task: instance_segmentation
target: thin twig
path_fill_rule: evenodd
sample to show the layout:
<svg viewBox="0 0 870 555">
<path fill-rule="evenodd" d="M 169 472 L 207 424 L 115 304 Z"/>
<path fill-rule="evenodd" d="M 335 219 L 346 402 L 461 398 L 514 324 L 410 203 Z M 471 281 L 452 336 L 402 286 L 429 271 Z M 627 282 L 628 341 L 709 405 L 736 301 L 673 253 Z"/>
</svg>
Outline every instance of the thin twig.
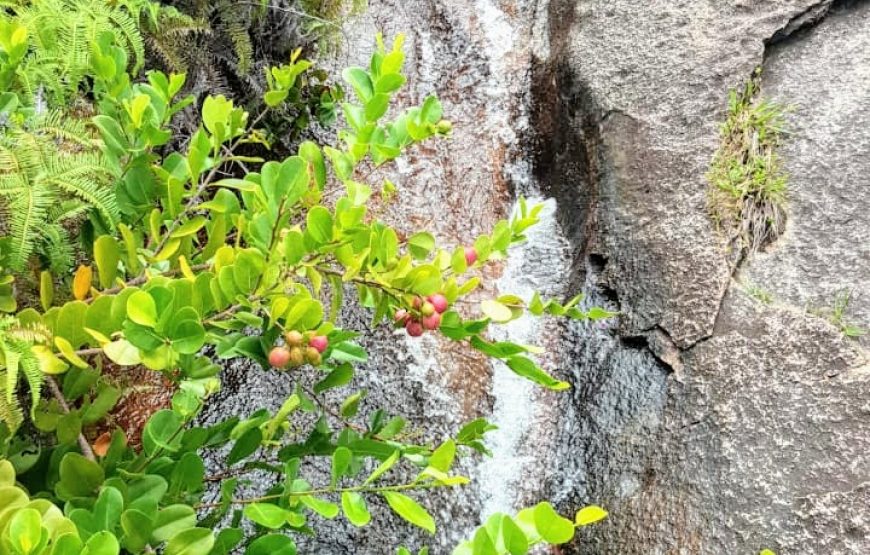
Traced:
<svg viewBox="0 0 870 555">
<path fill-rule="evenodd" d="M 58 402 L 65 414 L 69 414 L 71 410 L 67 401 L 59 387 L 55 379 L 51 376 L 46 376 L 46 381 L 53 396 Z M 78 435 L 78 442 L 83 455 L 91 461 L 96 462 L 96 457 L 89 443 L 81 432 Z"/>
</svg>

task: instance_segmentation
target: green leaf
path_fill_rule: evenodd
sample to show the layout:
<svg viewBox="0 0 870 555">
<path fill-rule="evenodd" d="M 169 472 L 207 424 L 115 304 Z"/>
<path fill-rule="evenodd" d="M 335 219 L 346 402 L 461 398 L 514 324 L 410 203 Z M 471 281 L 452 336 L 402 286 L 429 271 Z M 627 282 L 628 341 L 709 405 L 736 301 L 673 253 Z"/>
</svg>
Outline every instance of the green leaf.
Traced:
<svg viewBox="0 0 870 555">
<path fill-rule="evenodd" d="M 390 96 L 384 93 L 376 93 L 370 100 L 366 102 L 365 111 L 366 119 L 370 122 L 375 122 L 385 114 L 389 108 Z"/>
<path fill-rule="evenodd" d="M 71 452 L 64 455 L 59 467 L 60 480 L 56 487 L 56 492 L 61 499 L 69 499 L 75 497 L 87 497 L 95 494 L 105 478 L 103 469 L 96 463 L 77 453 Z"/>
<path fill-rule="evenodd" d="M 80 555 L 117 555 L 120 551 L 120 546 L 114 534 L 108 531 L 101 531 L 90 537 Z"/>
<path fill-rule="evenodd" d="M 151 536 L 153 524 L 153 519 L 143 512 L 135 509 L 128 509 L 121 514 L 120 522 L 123 535 L 122 542 L 126 550 L 134 552 L 139 552 L 148 544 Z"/>
<path fill-rule="evenodd" d="M 487 529 L 484 527 L 477 528 L 477 530 L 472 541 L 473 551 L 473 555 L 499 555 L 499 552 L 497 551 L 492 539 L 489 534 Z"/>
<path fill-rule="evenodd" d="M 204 227 L 207 221 L 205 217 L 200 215 L 195 217 L 179 226 L 170 234 L 170 238 L 175 239 L 186 237 L 194 234 Z"/>
<path fill-rule="evenodd" d="M 155 543 L 161 543 L 171 538 L 181 532 L 195 526 L 197 522 L 196 514 L 193 508 L 189 505 L 178 504 L 166 506 L 159 511 L 153 525 L 151 536 L 151 540 Z"/>
<path fill-rule="evenodd" d="M 511 517 L 504 515 L 501 521 L 501 527 L 498 542 L 501 545 L 512 555 L 524 555 L 528 552 L 529 546 L 529 541 L 522 529 L 517 525 Z"/>
<path fill-rule="evenodd" d="M 302 496 L 298 499 L 305 505 L 321 516 L 328 519 L 334 519 L 339 513 L 339 508 L 336 504 L 311 496 Z"/>
<path fill-rule="evenodd" d="M 357 527 L 367 526 L 371 519 L 371 515 L 368 509 L 365 501 L 362 495 L 356 492 L 348 492 L 346 491 L 342 493 L 341 500 L 342 509 L 349 522 Z"/>
<path fill-rule="evenodd" d="M 449 472 L 454 460 L 456 452 L 456 446 L 454 441 L 451 439 L 446 441 L 434 451 L 429 460 L 429 465 L 442 472 Z"/>
<path fill-rule="evenodd" d="M 184 424 L 180 416 L 171 410 L 165 409 L 157 412 L 150 417 L 142 433 L 142 441 L 143 449 L 147 455 L 152 456 L 160 450 L 175 452 L 180 445 L 181 439 L 181 435 L 179 432 Z"/>
<path fill-rule="evenodd" d="M 44 547 L 46 538 L 43 538 L 43 530 L 41 522 L 42 519 L 40 513 L 35 509 L 27 508 L 13 512 L 14 515 L 8 525 L 8 529 L 5 537 L 16 553 L 23 555 L 29 555 L 36 553 Z"/>
<path fill-rule="evenodd" d="M 289 516 L 289 511 L 270 503 L 252 503 L 245 506 L 243 513 L 246 518 L 266 528 L 275 529 L 281 528 L 286 523 Z"/>
<path fill-rule="evenodd" d="M 435 238 L 431 233 L 425 232 L 420 232 L 411 236 L 408 240 L 408 246 L 412 256 L 416 259 L 422 260 L 427 258 L 435 246 Z"/>
<path fill-rule="evenodd" d="M 126 307 L 127 317 L 132 321 L 137 324 L 153 328 L 157 323 L 157 308 L 154 298 L 148 293 L 144 291 L 136 291 L 128 297 Z"/>
<path fill-rule="evenodd" d="M 510 308 L 499 302 L 494 300 L 486 300 L 481 302 L 481 309 L 484 314 L 495 322 L 502 323 L 508 322 L 513 319 L 513 313 Z"/>
<path fill-rule="evenodd" d="M 206 337 L 206 333 L 201 323 L 195 320 L 188 319 L 177 322 L 173 322 L 168 331 L 167 334 L 172 343 L 172 348 L 180 354 L 187 354 L 191 355 L 196 353 L 203 347 Z"/>
<path fill-rule="evenodd" d="M 215 539 L 211 530 L 203 528 L 189 528 L 178 533 L 169 540 L 164 551 L 165 555 L 208 555 L 215 543 Z"/>
<path fill-rule="evenodd" d="M 340 409 L 341 415 L 345 418 L 351 418 L 357 414 L 360 402 L 366 392 L 360 391 L 347 397 L 342 403 Z"/>
<path fill-rule="evenodd" d="M 287 536 L 278 534 L 268 534 L 254 540 L 245 550 L 245 555 L 297 555 L 297 550 L 295 544 L 291 538 Z"/>
<path fill-rule="evenodd" d="M 556 379 L 545 372 L 536 364 L 532 360 L 522 356 L 512 356 L 505 361 L 508 367 L 519 375 L 550 389 L 557 391 L 565 390 L 570 388 L 570 384 Z"/>
<path fill-rule="evenodd" d="M 339 447 L 333 452 L 331 470 L 331 486 L 335 487 L 339 481 L 339 479 L 347 473 L 353 458 L 353 454 L 347 447 Z"/>
<path fill-rule="evenodd" d="M 365 480 L 364 485 L 371 484 L 392 468 L 396 464 L 400 458 L 401 454 L 400 450 L 396 450 L 374 470 L 370 476 Z"/>
<path fill-rule="evenodd" d="M 306 218 L 307 226 L 307 230 L 312 239 L 320 244 L 328 242 L 332 239 L 333 227 L 333 220 L 329 210 L 322 206 L 314 206 L 309 211 Z"/>
<path fill-rule="evenodd" d="M 235 442 L 227 458 L 227 464 L 232 465 L 246 458 L 255 452 L 260 446 L 263 440 L 262 430 L 257 426 L 248 430 Z"/>
<path fill-rule="evenodd" d="M 325 378 L 316 384 L 315 383 L 314 390 L 318 394 L 328 390 L 346 385 L 351 381 L 354 375 L 353 367 L 349 364 L 342 364 L 336 368 Z"/>
<path fill-rule="evenodd" d="M 544 540 L 551 544 L 558 545 L 566 543 L 573 539 L 575 531 L 575 526 L 571 521 L 560 516 L 549 503 L 543 502 L 535 506 L 533 510 L 535 528 Z"/>
<path fill-rule="evenodd" d="M 120 261 L 120 248 L 117 241 L 113 237 L 106 235 L 102 235 L 95 240 L 94 245 L 94 259 L 98 270 L 100 287 L 104 289 L 111 287 L 118 274 L 118 264 Z"/>
<path fill-rule="evenodd" d="M 335 345 L 331 353 L 331 358 L 341 362 L 365 362 L 369 359 L 367 353 L 363 347 L 351 342 L 342 342 L 336 345 Z"/>
<path fill-rule="evenodd" d="M 401 88 L 406 83 L 406 78 L 402 75 L 398 73 L 391 73 L 380 76 L 375 85 L 375 91 L 379 93 L 391 93 Z"/>
<path fill-rule="evenodd" d="M 417 526 L 427 531 L 431 534 L 435 533 L 436 528 L 434 520 L 428 512 L 414 500 L 409 497 L 399 493 L 390 491 L 381 493 L 393 511 L 408 522 Z"/>
<path fill-rule="evenodd" d="M 141 357 L 138 349 L 127 340 L 121 339 L 107 344 L 103 347 L 103 351 L 110 360 L 121 366 L 129 366 L 136 365 L 141 363 Z"/>
<path fill-rule="evenodd" d="M 608 512 L 599 506 L 592 505 L 582 508 L 576 513 L 575 522 L 577 526 L 585 526 L 603 520 L 608 516 Z"/>
<path fill-rule="evenodd" d="M 364 102 L 368 102 L 373 94 L 373 86 L 370 78 L 368 74 L 364 69 L 357 67 L 351 67 L 344 70 L 342 74 L 344 80 L 351 85 L 359 98 Z"/>
</svg>

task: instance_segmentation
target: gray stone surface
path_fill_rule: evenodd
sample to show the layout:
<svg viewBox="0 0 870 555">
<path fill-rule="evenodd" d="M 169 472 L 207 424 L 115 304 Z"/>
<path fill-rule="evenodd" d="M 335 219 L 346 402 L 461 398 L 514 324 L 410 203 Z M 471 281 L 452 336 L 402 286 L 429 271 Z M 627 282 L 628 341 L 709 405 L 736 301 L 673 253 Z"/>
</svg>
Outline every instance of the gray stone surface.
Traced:
<svg viewBox="0 0 870 555">
<path fill-rule="evenodd" d="M 838 328 L 806 310 L 830 306 L 839 290 L 853 291 L 847 318 L 867 327 L 868 263 L 868 85 L 870 33 L 868 2 L 645 2 L 615 2 L 566 2 L 574 16 L 559 62 L 563 108 L 574 108 L 572 123 L 589 156 L 586 174 L 561 173 L 590 200 L 583 242 L 603 269 L 603 278 L 593 282 L 616 298 L 625 317 L 619 330 L 621 348 L 655 353 L 667 375 L 665 403 L 649 393 L 651 384 L 623 371 L 625 360 L 575 357 L 575 364 L 596 369 L 579 375 L 587 414 L 577 425 L 584 477 L 570 504 L 599 501 L 613 511 L 608 523 L 587 532 L 576 553 L 751 554 L 767 546 L 782 554 L 829 553 L 860 554 L 870 551 L 866 484 L 870 478 L 870 418 L 867 401 L 870 370 L 861 342 L 845 338 Z M 728 89 L 738 86 L 764 63 L 763 92 L 794 107 L 788 119 L 794 131 L 781 150 L 791 181 L 788 231 L 768 251 L 752 256 L 732 281 L 728 255 L 706 216 L 704 175 L 716 146 Z M 749 283 L 770 291 L 776 302 L 769 307 L 742 292 Z M 588 335 L 580 339 L 605 346 L 607 341 Z"/>
<path fill-rule="evenodd" d="M 421 2 L 372 0 L 366 16 L 350 25 L 335 66 L 363 62 L 375 31 L 408 32 L 409 102 L 437 90 L 456 125 L 452 141 L 419 150 L 388 173 L 403 189 L 401 202 L 383 213 L 402 228 L 430 227 L 443 241 L 463 243 L 508 213 L 512 194 L 541 192 L 556 199 L 559 223 L 547 222 L 541 248 L 491 273 L 492 288 L 539 287 L 558 297 L 586 291 L 591 301 L 622 311 L 619 321 L 604 326 L 549 324 L 506 332 L 552 348 L 546 364 L 575 385 L 566 395 L 521 392 L 484 361 L 434 341 L 406 342 L 384 330 L 372 330 L 372 360 L 360 381 L 373 389 L 365 408 L 381 405 L 406 415 L 432 438 L 454 431 L 461 421 L 485 414 L 503 423 L 496 460 L 504 472 L 471 461 L 464 467 L 481 485 L 426 501 L 443 528 L 434 539 L 415 534 L 382 509 L 375 508 L 376 528 L 359 531 L 334 521 L 321 536 L 303 543 L 302 553 L 383 555 L 400 543 L 433 545 L 432 554 L 443 554 L 491 508 L 554 499 L 567 514 L 585 503 L 600 503 L 612 512 L 608 522 L 590 529 L 565 553 L 750 555 L 767 546 L 784 555 L 870 553 L 870 412 L 867 340 L 846 340 L 835 326 L 805 310 L 829 306 L 839 290 L 853 291 L 848 318 L 870 328 L 868 172 L 870 125 L 870 2 L 799 0 L 521 0 L 428 0 Z M 739 86 L 759 64 L 765 64 L 764 92 L 795 107 L 788 120 L 794 131 L 781 150 L 792 181 L 788 230 L 772 247 L 736 269 L 707 215 L 705 175 L 714 151 L 729 89 Z M 248 368 L 229 368 L 220 413 L 245 412 L 262 405 L 277 406 L 297 377 L 268 377 Z M 770 291 L 776 302 L 765 306 L 743 292 L 749 282 Z M 347 325 L 366 328 L 359 314 L 347 314 Z"/>
</svg>

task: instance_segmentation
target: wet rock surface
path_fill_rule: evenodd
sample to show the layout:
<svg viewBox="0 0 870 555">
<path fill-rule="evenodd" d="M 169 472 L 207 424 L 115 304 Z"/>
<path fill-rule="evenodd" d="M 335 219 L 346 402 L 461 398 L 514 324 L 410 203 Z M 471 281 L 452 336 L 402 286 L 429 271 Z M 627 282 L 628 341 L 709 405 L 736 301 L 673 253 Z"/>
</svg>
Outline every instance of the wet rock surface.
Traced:
<svg viewBox="0 0 870 555">
<path fill-rule="evenodd" d="M 335 66 L 364 63 L 376 31 L 408 33 L 409 104 L 437 91 L 454 126 L 454 139 L 422 148 L 386 174 L 402 188 L 401 200 L 381 214 L 404 230 L 427 227 L 446 243 L 466 242 L 509 213 L 513 194 L 553 196 L 538 247 L 491 273 L 491 290 L 523 291 L 532 286 L 564 298 L 585 290 L 587 301 L 621 311 L 621 319 L 608 325 L 524 323 L 504 333 L 551 349 L 546 365 L 575 386 L 564 396 L 524 389 L 500 368 L 429 338 L 412 343 L 386 329 L 371 330 L 371 363 L 358 371 L 359 384 L 371 388 L 363 412 L 378 406 L 405 415 L 431 438 L 442 438 L 469 419 L 486 415 L 500 423 L 494 462 L 467 461 L 462 468 L 478 485 L 427 500 L 441 528 L 433 539 L 416 533 L 382 508 L 373 507 L 374 527 L 360 531 L 334 520 L 319 537 L 300 541 L 300 552 L 323 554 L 385 554 L 402 544 L 444 554 L 490 510 L 510 510 L 549 497 L 568 513 L 587 503 L 599 503 L 612 512 L 607 522 L 587 530 L 565 554 L 752 554 L 767 546 L 782 555 L 814 553 L 865 553 L 870 551 L 870 417 L 867 339 L 848 340 L 838 327 L 806 310 L 830 305 L 841 290 L 852 291 L 848 321 L 870 328 L 870 263 L 868 259 L 870 168 L 870 2 L 791 0 L 655 0 L 641 4 L 627 0 L 429 0 L 422 2 L 372 0 L 365 16 L 349 25 Z M 706 210 L 706 175 L 725 113 L 728 90 L 739 86 L 763 64 L 762 92 L 789 106 L 789 135 L 780 151 L 791 180 L 788 230 L 765 252 L 755 254 L 736 269 Z M 261 406 L 278 407 L 299 377 L 228 367 L 218 412 L 246 414 Z M 770 292 L 775 302 L 768 305 L 745 293 L 749 282 Z M 364 315 L 346 314 L 345 325 L 366 331 Z M 434 220 L 432 206 L 447 206 Z"/>
<path fill-rule="evenodd" d="M 576 548 L 578 553 L 756 553 L 765 546 L 782 553 L 863 553 L 870 549 L 867 508 L 862 509 L 870 468 L 866 454 L 870 441 L 866 339 L 847 339 L 838 327 L 806 309 L 832 305 L 839 291 L 852 292 L 847 315 L 858 326 L 867 327 L 868 259 L 864 237 L 870 229 L 867 206 L 868 41 L 867 2 L 650 2 L 641 9 L 627 2 L 577 2 L 563 72 L 582 114 L 586 138 L 596 140 L 585 181 L 595 201 L 586 242 L 605 263 L 599 286 L 611 290 L 625 316 L 619 334 L 625 347 L 642 343 L 668 373 L 666 400 L 659 408 L 635 376 L 621 376 L 607 360 L 577 402 L 595 408 L 614 398 L 637 400 L 630 411 L 613 408 L 584 418 L 599 430 L 579 449 L 587 462 L 585 501 L 604 503 L 614 517 L 585 535 Z M 763 65 L 762 94 L 789 107 L 789 135 L 780 151 L 791 182 L 787 233 L 765 252 L 752 255 L 732 276 L 727 253 L 706 214 L 704 177 L 717 144 L 717 123 L 723 120 L 727 90 L 741 85 L 758 65 Z M 629 445 L 618 431 L 634 421 L 644 413 L 642 433 L 631 434 Z M 750 283 L 772 293 L 772 306 L 744 293 Z"/>
</svg>

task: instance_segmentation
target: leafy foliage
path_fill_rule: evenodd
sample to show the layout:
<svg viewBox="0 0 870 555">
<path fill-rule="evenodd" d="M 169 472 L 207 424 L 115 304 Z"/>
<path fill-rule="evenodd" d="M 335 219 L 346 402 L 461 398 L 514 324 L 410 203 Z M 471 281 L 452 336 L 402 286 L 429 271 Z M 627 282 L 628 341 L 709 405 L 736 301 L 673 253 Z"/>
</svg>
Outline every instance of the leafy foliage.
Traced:
<svg viewBox="0 0 870 555">
<path fill-rule="evenodd" d="M 3 90 L 25 93 L 21 97 L 39 101 L 43 90 L 57 103 L 68 101 L 78 93 L 81 84 L 90 71 L 93 43 L 99 39 L 120 45 L 132 58 L 132 72 L 136 73 L 144 62 L 144 45 L 138 24 L 138 11 L 151 3 L 146 1 L 106 2 L 102 0 L 43 0 L 36 2 L 25 0 L 13 0 L 2 3 L 12 14 L 3 13 L 0 20 L 0 44 L 4 50 L 0 67 L 0 84 Z"/>
<path fill-rule="evenodd" d="M 607 517 L 607 512 L 598 506 L 590 506 L 580 509 L 576 514 L 573 522 L 559 515 L 549 503 L 543 502 L 532 508 L 525 509 L 513 517 L 499 513 L 490 516 L 486 523 L 475 531 L 471 540 L 462 542 L 452 553 L 456 555 L 524 555 L 536 544 L 559 545 L 569 543 L 574 537 L 576 529 L 596 523 Z"/>
<path fill-rule="evenodd" d="M 272 153 L 266 158 L 240 154 L 241 147 L 267 143 L 260 125 L 270 114 L 298 101 L 299 85 L 316 69 L 296 51 L 285 64 L 269 68 L 262 111 L 254 116 L 225 95 L 184 96 L 185 75 L 152 71 L 142 83 L 128 62 L 129 44 L 104 33 L 88 35 L 88 69 L 77 90 L 93 113 L 87 126 L 70 110 L 43 115 L 26 87 L 2 96 L 11 123 L 2 166 L 8 203 L 35 220 L 11 224 L 3 243 L 6 260 L 0 284 L 1 335 L 0 496 L 9 495 L 9 509 L 0 509 L 0 553 L 228 553 L 244 543 L 244 553 L 296 553 L 294 535 L 312 533 L 318 519 L 343 517 L 357 527 L 370 524 L 372 503 L 388 506 L 396 516 L 432 534 L 438 525 L 418 494 L 434 488 L 462 487 L 469 479 L 453 472 L 456 459 L 487 453 L 484 435 L 494 427 L 481 418 L 466 424 L 451 438 L 424 438 L 403 418 L 378 409 L 363 415 L 365 391 L 353 388 L 355 366 L 368 360 L 357 331 L 341 328 L 337 316 L 349 299 L 372 311 L 373 325 L 403 326 L 411 337 L 433 331 L 500 361 L 519 375 L 554 391 L 570 387 L 535 362 L 538 347 L 488 339 L 489 328 L 526 315 L 592 320 L 614 316 L 602 309 L 579 310 L 578 297 L 566 302 L 505 295 L 474 305 L 466 297 L 479 287 L 483 268 L 526 239 L 524 232 L 537 221 L 540 208 L 521 201 L 519 212 L 468 244 L 443 247 L 425 230 L 405 238 L 368 211 L 375 188 L 362 177 L 421 143 L 449 136 L 452 127 L 435 95 L 405 110 L 392 111 L 393 100 L 404 84 L 402 36 L 389 49 L 380 36 L 368 67 L 349 68 L 342 74 L 356 98 L 321 97 L 322 110 L 341 113 L 344 124 L 334 145 L 300 142 L 289 157 Z M 247 358 L 275 371 L 294 371 L 296 387 L 277 411 L 259 410 L 206 427 L 194 423 L 220 384 L 218 360 Z M 170 405 L 148 417 L 138 446 L 111 425 L 110 412 L 124 393 L 105 368 L 160 371 L 176 388 Z M 526 542 L 562 543 L 571 539 L 575 527 L 544 503 L 535 508 Z M 44 436 L 37 444 L 18 432 L 24 415 L 17 399 L 22 374 L 30 389 L 30 421 Z M 246 497 L 237 494 L 238 485 L 254 470 L 276 475 L 274 485 Z M 195 102 L 198 119 L 194 131 L 180 135 L 173 118 Z M 64 253 L 45 228 L 78 235 L 78 250 Z M 206 477 L 204 456 L 225 462 L 222 472 Z M 131 1 L 112 8 L 150 18 Z M 8 485 L 12 473 L 38 502 Z M 72 274 L 56 260 L 74 256 L 79 266 Z M 331 466 L 328 479 L 312 470 L 319 459 Z M 498 515 L 499 527 L 521 526 L 523 512 L 516 521 Z M 498 549 L 502 536 L 488 528 L 486 534 Z M 215 535 L 213 529 L 228 517 L 230 524 Z M 380 192 L 395 192 L 394 184 L 383 183 Z M 41 396 L 44 382 L 52 396 Z"/>
<path fill-rule="evenodd" d="M 92 215 L 91 222 L 99 229 L 111 229 L 119 220 L 119 210 L 111 185 L 116 175 L 99 150 L 99 143 L 81 120 L 65 117 L 60 112 L 51 112 L 20 122 L 11 122 L 5 133 L 0 136 L 0 194 L 6 214 L 9 235 L 6 239 L 4 253 L 7 266 L 15 270 L 23 269 L 31 254 L 37 250 L 48 262 L 48 267 L 63 271 L 72 263 L 67 230 L 63 225 Z M 17 96 L 12 93 L 3 93 L 0 102 L 5 108 L 4 115 L 13 120 L 22 118 L 16 111 Z"/>
</svg>

